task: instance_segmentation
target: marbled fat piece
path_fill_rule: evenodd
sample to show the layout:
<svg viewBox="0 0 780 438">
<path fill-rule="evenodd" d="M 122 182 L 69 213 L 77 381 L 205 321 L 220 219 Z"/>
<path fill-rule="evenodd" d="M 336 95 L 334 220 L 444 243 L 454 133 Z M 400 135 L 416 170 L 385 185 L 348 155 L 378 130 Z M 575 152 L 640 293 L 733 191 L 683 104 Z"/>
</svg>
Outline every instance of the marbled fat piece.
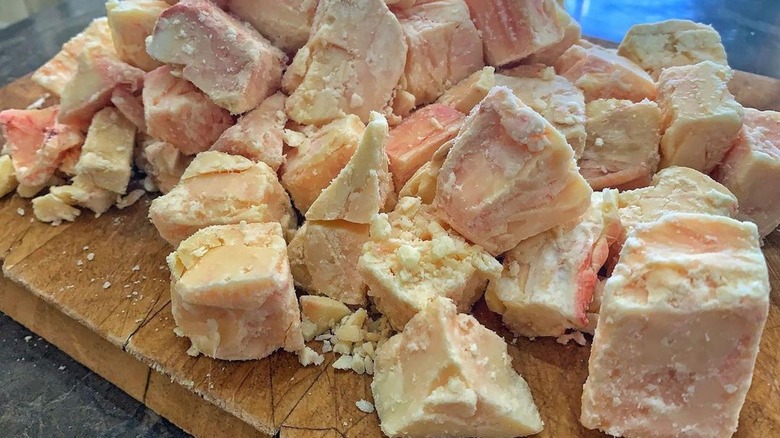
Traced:
<svg viewBox="0 0 780 438">
<path fill-rule="evenodd" d="M 489 279 L 498 277 L 501 271 L 501 264 L 482 248 L 467 242 L 460 236 L 450 231 L 446 225 L 432 214 L 430 206 L 422 205 L 419 198 L 402 198 L 392 213 L 377 215 L 371 224 L 370 239 L 364 246 L 358 267 L 378 310 L 384 314 L 395 330 L 401 330 L 410 319 L 438 296 L 450 298 L 457 304 L 459 311 L 467 312 L 481 296 Z"/>
<path fill-rule="evenodd" d="M 634 190 L 624 191 L 619 194 L 619 214 L 625 231 L 624 235 L 629 235 L 638 224 L 654 222 L 667 213 L 693 213 L 734 217 L 737 213 L 738 204 L 737 199 L 728 189 L 708 176 L 690 168 L 680 167 L 671 167 L 660 171 L 653 177 L 651 184 L 647 187 Z"/>
<path fill-rule="evenodd" d="M 625 100 L 610 99 L 590 101 L 586 107 L 587 121 L 585 125 L 587 132 L 587 139 L 584 152 L 578 163 L 581 173 L 595 191 L 605 188 L 615 188 L 621 190 L 628 190 L 647 186 L 656 172 L 660 161 L 659 148 L 662 130 L 660 109 L 656 103 L 648 100 L 637 103 Z"/>
<path fill-rule="evenodd" d="M 565 137 L 567 142 L 572 148 L 577 159 L 581 158 L 586 142 L 586 107 L 583 93 L 568 80 L 555 74 L 551 67 L 540 65 L 526 65 L 507 70 L 495 75 L 496 85 L 509 87 L 521 101 L 540 114 L 549 122 Z"/>
<path fill-rule="evenodd" d="M 83 31 L 72 38 L 62 46 L 61 50 L 51 59 L 33 73 L 30 79 L 58 96 L 62 95 L 65 86 L 74 76 L 78 67 L 78 58 L 87 46 L 101 47 L 108 53 L 116 54 L 113 44 L 111 33 L 106 16 L 93 20 Z"/>
<path fill-rule="evenodd" d="M 486 301 L 491 310 L 502 315 L 503 322 L 517 335 L 532 337 L 543 336 L 561 336 L 569 329 L 586 330 L 589 325 L 587 310 L 593 298 L 598 281 L 598 272 L 607 261 L 611 246 L 616 243 L 621 233 L 621 227 L 618 212 L 617 190 L 606 190 L 593 193 L 590 208 L 579 218 L 523 241 L 505 255 L 503 272 L 501 278 L 491 281 L 486 293 Z"/>
<path fill-rule="evenodd" d="M 162 13 L 156 24 L 153 34 L 147 42 L 147 51 L 154 58 L 160 61 L 183 66 L 181 72 L 183 78 L 188 80 L 209 96 L 213 102 L 235 114 L 240 114 L 256 108 L 264 99 L 279 91 L 285 55 L 251 27 L 245 25 L 207 0 L 182 0 Z"/>
<path fill-rule="evenodd" d="M 437 215 L 470 241 L 483 247 L 493 255 L 498 255 L 512 248 L 523 240 L 578 217 L 588 208 L 592 191 L 577 169 L 573 151 L 564 138 L 552 125 L 522 102 L 507 87 L 495 87 L 480 104 L 466 119 L 439 173 L 433 206 Z"/>
<path fill-rule="evenodd" d="M 122 87 L 133 93 L 141 91 L 144 81 L 144 71 L 122 61 L 113 54 L 106 52 L 102 46 L 87 46 L 80 54 L 78 60 L 78 66 L 72 79 L 67 83 L 62 91 L 58 119 L 59 123 L 70 124 L 85 128 L 88 126 L 94 114 L 110 104 L 113 91 L 118 87 Z"/>
<path fill-rule="evenodd" d="M 212 226 L 201 230 L 181 243 L 167 259 L 172 275 L 171 289 L 172 311 L 179 335 L 188 337 L 192 343 L 190 354 L 202 353 L 210 357 L 227 360 L 241 360 L 262 359 L 278 349 L 292 352 L 302 349 L 304 345 L 301 329 L 301 320 L 286 252 L 286 243 L 279 223 L 243 224 Z"/>
<path fill-rule="evenodd" d="M 396 191 L 400 190 L 416 171 L 425 164 L 442 145 L 456 136 L 465 117 L 461 112 L 446 105 L 436 103 L 421 108 L 413 113 L 390 131 L 387 148 L 390 168 Z"/>
<path fill-rule="evenodd" d="M 475 436 L 496 438 L 526 436 L 540 432 L 544 427 L 527 383 L 514 369 L 504 340 L 481 324 L 471 315 L 459 314 L 455 304 L 447 298 L 437 297 L 409 322 L 403 332 L 395 335 L 377 349 L 374 377 L 371 387 L 382 431 L 389 437 L 428 437 L 432 436 L 461 437 Z"/>
<path fill-rule="evenodd" d="M 525 1 L 505 0 L 466 0 L 473 20 L 482 37 L 486 60 L 492 66 L 503 66 L 518 61 L 552 46 L 560 42 L 564 35 L 564 24 L 558 20 L 557 11 L 558 6 L 554 0 L 529 0 Z"/>
<path fill-rule="evenodd" d="M 152 58 L 146 51 L 146 39 L 153 33 L 155 25 L 159 17 L 170 5 L 164 1 L 158 0 L 131 0 L 127 1 L 109 0 L 106 4 L 107 19 L 115 49 L 120 59 L 145 71 L 150 71 L 160 67 L 162 63 Z"/>
<path fill-rule="evenodd" d="M 239 118 L 236 124 L 225 131 L 210 148 L 210 150 L 243 156 L 254 161 L 262 161 L 276 171 L 284 164 L 283 147 L 283 131 L 287 118 L 284 112 L 284 106 L 286 98 L 282 93 L 276 93 L 263 101 L 258 107 Z"/>
<path fill-rule="evenodd" d="M 374 216 L 384 209 L 389 196 L 394 194 L 392 179 L 388 169 L 389 164 L 386 149 L 388 138 L 388 127 L 387 120 L 380 113 L 372 112 L 369 122 L 365 129 L 360 143 L 347 164 L 320 194 L 305 214 L 306 220 L 341 220 L 361 224 L 368 224 Z"/>
<path fill-rule="evenodd" d="M 26 186 L 38 186 L 42 185 L 53 176 L 67 154 L 72 150 L 79 150 L 84 142 L 84 136 L 77 128 L 57 122 L 59 106 L 52 106 L 38 110 L 31 110 L 11 109 L 0 112 L 0 126 L 6 141 L 6 147 L 11 157 L 17 181 Z"/>
<path fill-rule="evenodd" d="M 727 55 L 718 32 L 711 26 L 686 20 L 671 19 L 659 22 L 638 24 L 631 27 L 625 35 L 618 48 L 618 54 L 631 60 L 650 73 L 656 80 L 664 69 L 675 66 L 691 65 L 704 61 L 709 61 L 728 66 Z"/>
<path fill-rule="evenodd" d="M 224 131 L 234 124 L 233 120 L 228 111 L 214 104 L 207 96 L 191 83 L 172 74 L 172 67 L 164 66 L 146 74 L 144 87 L 142 93 L 147 131 L 150 136 L 173 145 L 186 155 L 193 155 L 208 150 Z"/>
<path fill-rule="evenodd" d="M 661 73 L 658 83 L 658 103 L 662 112 L 664 132 L 661 142 L 661 167 L 678 166 L 690 167 L 705 173 L 710 173 L 722 161 L 742 127 L 744 111 L 728 89 L 728 83 L 733 75 L 731 68 L 707 61 L 693 65 L 667 68 Z"/>
<path fill-rule="evenodd" d="M 569 80 L 584 92 L 586 102 L 597 99 L 624 99 L 639 102 L 645 99 L 655 100 L 657 93 L 656 84 L 653 78 L 637 65 L 628 59 L 621 56 L 614 50 L 590 44 L 584 45 L 573 45 L 557 59 L 553 65 L 557 73 Z"/>
<path fill-rule="evenodd" d="M 316 10 L 319 0 L 224 0 L 226 10 L 240 19 L 248 23 L 276 46 L 287 53 L 293 53 L 305 45 L 311 30 Z"/>
<path fill-rule="evenodd" d="M 287 194 L 279 182 L 274 171 L 263 162 L 255 163 L 243 157 L 210 151 L 199 154 L 192 162 L 182 176 L 179 184 L 167 194 L 152 201 L 149 211 L 149 216 L 162 237 L 174 247 L 200 229 L 213 225 L 237 224 L 243 221 L 251 223 L 280 222 L 285 233 L 291 233 L 296 228 L 296 217 Z"/>
<path fill-rule="evenodd" d="M 358 262 L 362 254 L 363 245 L 369 240 L 369 225 L 353 223 L 341 220 L 333 221 L 306 221 L 296 233 L 288 247 L 288 251 L 293 277 L 297 286 L 310 293 L 324 295 L 346 304 L 363 306 L 367 305 L 367 287 L 358 269 Z"/>
<path fill-rule="evenodd" d="M 120 194 L 125 194 L 132 173 L 132 158 L 135 145 L 136 127 L 113 107 L 108 107 L 101 110 L 94 116 L 86 137 L 79 160 L 75 168 L 77 174 L 81 176 L 95 186 Z"/>
<path fill-rule="evenodd" d="M 768 314 L 770 289 L 766 262 L 760 248 L 756 225 L 720 216 L 689 214 L 669 214 L 657 221 L 637 227 L 624 245 L 620 261 L 605 285 L 600 314 L 589 361 L 589 375 L 583 389 L 581 422 L 586 428 L 602 430 L 610 435 L 630 437 L 727 437 L 736 432 L 739 414 L 750 386 L 761 334 Z"/>
<path fill-rule="evenodd" d="M 484 67 L 482 40 L 470 17 L 468 8 L 464 0 L 434 0 L 432 1 L 418 2 L 414 6 L 400 10 L 396 14 L 401 24 L 408 48 L 405 68 L 403 89 L 415 97 L 415 107 L 433 102 L 449 88 Z"/>
<path fill-rule="evenodd" d="M 486 97 L 488 93 L 495 85 L 495 67 L 487 66 L 459 82 L 444 92 L 436 102 L 452 107 L 464 114 L 467 114 Z"/>
<path fill-rule="evenodd" d="M 760 111 L 750 108 L 745 108 L 744 124 L 737 139 L 728 154 L 714 174 L 715 179 L 719 181 L 737 197 L 739 204 L 738 219 L 752 221 L 758 226 L 759 232 L 763 237 L 769 234 L 780 224 L 780 203 L 777 199 L 777 188 L 780 181 L 780 113 L 773 111 Z"/>
<path fill-rule="evenodd" d="M 286 161 L 281 170 L 281 182 L 289 193 L 298 210 L 304 214 L 321 193 L 349 162 L 361 140 L 365 126 L 355 114 L 335 120 L 305 137 L 301 143 L 289 149 L 286 154 Z"/>
<path fill-rule="evenodd" d="M 349 114 L 355 114 L 366 124 L 371 111 L 387 112 L 396 87 L 403 73 L 406 56 L 407 47 L 399 21 L 389 10 L 383 0 L 320 0 L 309 39 L 305 46 L 297 52 L 283 79 L 284 90 L 290 95 L 286 104 L 287 115 L 297 123 L 321 125 Z"/>
</svg>

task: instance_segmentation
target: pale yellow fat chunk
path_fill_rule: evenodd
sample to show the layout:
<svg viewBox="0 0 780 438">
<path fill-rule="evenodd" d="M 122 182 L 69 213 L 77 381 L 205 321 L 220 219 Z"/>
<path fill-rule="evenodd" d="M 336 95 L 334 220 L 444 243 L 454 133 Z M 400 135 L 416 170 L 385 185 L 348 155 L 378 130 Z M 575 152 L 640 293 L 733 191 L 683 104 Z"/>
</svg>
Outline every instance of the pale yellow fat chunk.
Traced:
<svg viewBox="0 0 780 438">
<path fill-rule="evenodd" d="M 114 107 L 107 107 L 97 113 L 92 120 L 80 157 L 75 169 L 77 173 L 96 186 L 120 194 L 125 194 L 132 172 L 132 161 L 136 130 L 135 125 L 124 117 Z"/>
<path fill-rule="evenodd" d="M 306 212 L 306 220 L 341 220 L 361 224 L 368 224 L 373 216 L 383 208 L 389 194 L 393 193 L 392 179 L 388 169 L 388 158 L 386 152 L 388 137 L 388 125 L 386 119 L 374 111 L 365 130 L 361 141 L 351 159 L 338 175 L 320 195 Z"/>
<path fill-rule="evenodd" d="M 394 336 L 378 348 L 375 363 L 374 378 L 371 387 L 382 431 L 389 437 L 421 437 L 438 436 L 461 437 L 513 437 L 530 435 L 540 432 L 544 426 L 533 400 L 528 384 L 514 369 L 504 340 L 468 314 L 459 314 L 455 304 L 443 297 L 437 297 L 408 323 L 403 332 Z"/>
<path fill-rule="evenodd" d="M 351 223 L 344 221 L 307 221 L 296 233 L 289 245 L 288 250 L 293 276 L 297 285 L 304 290 L 314 294 L 324 295 L 349 305 L 367 305 L 367 288 L 357 268 L 363 245 L 369 239 L 369 225 Z"/>
<path fill-rule="evenodd" d="M 395 329 L 401 330 L 411 318 L 437 296 L 447 297 L 456 302 L 460 311 L 466 312 L 480 298 L 489 279 L 497 277 L 501 271 L 501 265 L 481 247 L 470 244 L 462 237 L 451 231 L 444 223 L 433 216 L 430 206 L 423 205 L 419 198 L 402 198 L 393 213 L 377 215 L 372 222 L 370 241 L 363 246 L 363 252 L 358 265 L 364 281 L 368 284 L 369 293 L 377 307 L 388 319 Z"/>
<path fill-rule="evenodd" d="M 188 337 L 192 342 L 192 353 L 202 353 L 211 357 L 228 360 L 260 359 L 280 348 L 290 351 L 298 351 L 304 347 L 301 329 L 301 320 L 286 252 L 286 245 L 281 226 L 277 223 L 236 224 L 206 227 L 182 242 L 167 259 L 172 275 L 171 291 L 173 316 L 176 322 L 178 334 Z"/>
<path fill-rule="evenodd" d="M 174 246 L 200 229 L 212 225 L 235 224 L 245 221 L 251 223 L 280 222 L 286 234 L 295 229 L 296 221 L 289 198 L 278 180 L 275 172 L 263 162 L 255 163 L 243 157 L 210 151 L 201 153 L 194 159 L 182 176 L 179 184 L 167 194 L 155 199 L 150 206 L 150 218 L 162 236 Z"/>
</svg>

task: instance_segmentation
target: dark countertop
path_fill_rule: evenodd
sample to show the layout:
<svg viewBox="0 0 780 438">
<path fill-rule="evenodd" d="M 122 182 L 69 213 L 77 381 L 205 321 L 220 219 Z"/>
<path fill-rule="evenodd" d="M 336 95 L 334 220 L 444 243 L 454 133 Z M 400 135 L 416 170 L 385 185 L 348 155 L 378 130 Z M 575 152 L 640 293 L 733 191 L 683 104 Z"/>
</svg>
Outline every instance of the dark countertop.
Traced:
<svg viewBox="0 0 780 438">
<path fill-rule="evenodd" d="M 145 436 L 182 437 L 187 435 L 66 355 L 4 315 L 0 314 L 0 404 L 0 430 L 3 436 L 30 437 L 67 437 L 82 436 L 141 437 Z M 584 34 L 617 42 L 632 24 L 674 18 L 686 18 L 711 24 L 721 32 L 733 68 L 780 78 L 780 0 L 746 0 L 738 2 L 727 0 L 567 0 L 566 4 L 572 14 L 582 25 Z M 104 0 L 62 0 L 59 4 L 45 9 L 33 16 L 0 31 L 0 87 L 34 70 L 57 52 L 62 44 L 82 29 L 94 18 L 104 15 Z"/>
</svg>

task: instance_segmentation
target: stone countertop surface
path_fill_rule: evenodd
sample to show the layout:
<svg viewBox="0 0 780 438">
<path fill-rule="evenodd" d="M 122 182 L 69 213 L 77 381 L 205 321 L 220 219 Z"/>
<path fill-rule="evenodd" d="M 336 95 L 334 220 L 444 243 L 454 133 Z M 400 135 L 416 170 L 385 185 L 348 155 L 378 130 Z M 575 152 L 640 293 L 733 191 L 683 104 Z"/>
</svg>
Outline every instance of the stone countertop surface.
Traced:
<svg viewBox="0 0 780 438">
<path fill-rule="evenodd" d="M 0 407 L 0 430 L 3 436 L 28 437 L 76 437 L 80 436 L 143 437 L 183 437 L 188 435 L 146 408 L 118 389 L 0 312 Z M 685 18 L 712 24 L 721 34 L 732 66 L 738 69 L 780 78 L 780 0 L 746 0 L 738 2 L 727 0 L 668 0 L 651 2 L 644 0 L 566 0 L 566 7 L 582 25 L 584 34 L 617 42 L 629 27 L 635 23 L 661 20 L 669 18 Z M 85 27 L 92 19 L 104 15 L 104 0 L 61 0 L 60 2 L 0 31 L 0 87 L 34 70 L 57 52 L 62 44 Z"/>
</svg>

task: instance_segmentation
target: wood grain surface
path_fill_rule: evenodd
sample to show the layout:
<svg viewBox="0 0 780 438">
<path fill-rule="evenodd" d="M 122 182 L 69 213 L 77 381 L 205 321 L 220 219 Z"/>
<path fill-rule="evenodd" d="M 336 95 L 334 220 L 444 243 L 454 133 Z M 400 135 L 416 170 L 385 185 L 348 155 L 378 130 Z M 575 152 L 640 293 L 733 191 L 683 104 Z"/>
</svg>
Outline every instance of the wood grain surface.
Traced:
<svg viewBox="0 0 780 438">
<path fill-rule="evenodd" d="M 302 368 L 293 354 L 277 353 L 262 361 L 230 362 L 187 356 L 188 340 L 176 337 L 170 307 L 169 280 L 164 258 L 172 250 L 157 234 L 147 218 L 148 198 L 123 211 L 114 209 L 98 218 L 85 211 L 76 222 L 54 227 L 33 220 L 30 202 L 12 195 L 0 200 L 0 257 L 5 275 L 21 288 L 0 282 L 0 309 L 48 339 L 57 337 L 57 328 L 71 322 L 82 326 L 58 337 L 55 344 L 184 429 L 203 436 L 247 436 L 279 433 L 283 438 L 380 437 L 377 415 L 360 412 L 354 403 L 362 399 L 371 401 L 370 377 L 333 369 L 330 365 L 335 359 L 331 352 L 322 366 Z M 527 379 L 546 425 L 539 437 L 600 437 L 604 434 L 582 428 L 578 423 L 581 389 L 587 375 L 588 347 L 557 344 L 553 339 L 515 339 L 500 323 L 481 301 L 473 310 L 478 319 L 507 339 L 515 368 Z M 763 247 L 769 266 L 772 286 L 771 307 L 751 390 L 742 412 L 737 437 L 773 437 L 780 428 L 780 244 L 780 235 L 773 233 Z M 745 106 L 780 110 L 780 81 L 739 72 L 730 86 L 738 100 Z M 25 77 L 0 90 L 0 108 L 24 108 L 45 93 Z M 111 354 L 130 356 L 144 366 L 119 365 L 110 370 L 100 369 Z M 35 318 L 42 305 L 55 313 L 46 324 Z M 140 391 L 138 379 L 142 379 L 144 391 Z M 234 417 L 244 422 L 230 423 Z M 82 340 L 96 334 L 96 339 Z"/>
</svg>

